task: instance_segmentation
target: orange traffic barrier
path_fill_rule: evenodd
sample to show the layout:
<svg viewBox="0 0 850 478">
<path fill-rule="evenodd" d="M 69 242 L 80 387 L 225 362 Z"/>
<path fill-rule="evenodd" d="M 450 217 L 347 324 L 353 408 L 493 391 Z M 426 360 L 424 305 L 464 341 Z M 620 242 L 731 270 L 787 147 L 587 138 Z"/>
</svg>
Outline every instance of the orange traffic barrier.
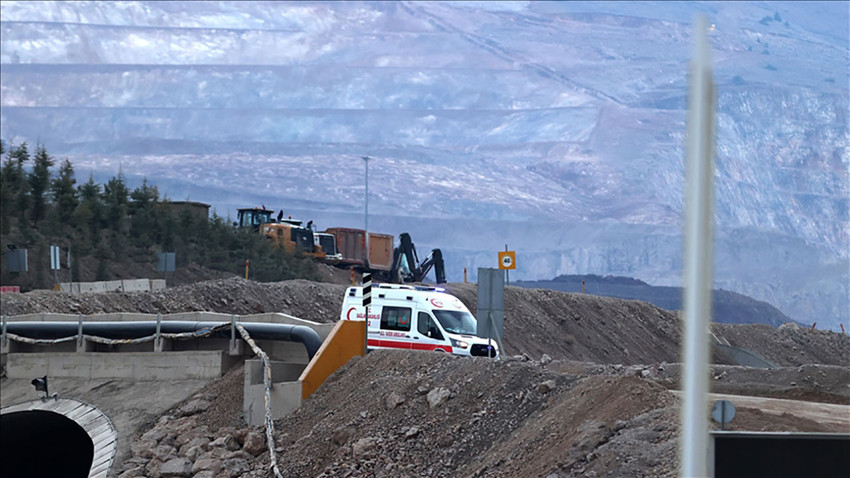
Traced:
<svg viewBox="0 0 850 478">
<path fill-rule="evenodd" d="M 336 324 L 327 338 L 299 377 L 299 381 L 302 385 L 302 399 L 306 399 L 320 387 L 328 377 L 345 364 L 354 356 L 363 356 L 365 348 L 364 342 L 366 335 L 365 331 L 366 321 L 339 320 Z"/>
</svg>

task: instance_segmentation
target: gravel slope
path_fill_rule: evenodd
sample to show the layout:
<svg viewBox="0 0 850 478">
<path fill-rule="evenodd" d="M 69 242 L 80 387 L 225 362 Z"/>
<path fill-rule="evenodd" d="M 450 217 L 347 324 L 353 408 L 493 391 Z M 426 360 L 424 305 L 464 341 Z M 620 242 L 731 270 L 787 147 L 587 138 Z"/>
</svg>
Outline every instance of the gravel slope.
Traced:
<svg viewBox="0 0 850 478">
<path fill-rule="evenodd" d="M 469 476 L 473 477 L 672 476 L 677 474 L 678 399 L 668 390 L 678 388 L 680 331 L 677 315 L 645 303 L 579 294 L 510 287 L 506 288 L 505 361 L 457 357 L 424 352 L 377 351 L 349 362 L 329 379 L 296 413 L 275 422 L 277 453 L 284 476 Z M 166 412 L 132 447 L 132 453 L 120 460 L 120 477 L 159 476 L 179 465 L 201 478 L 209 476 L 253 477 L 268 476 L 269 453 L 256 446 L 262 430 L 242 428 L 238 419 L 241 408 L 241 371 L 237 368 Z M 199 283 L 152 293 L 105 293 L 76 297 L 52 291 L 2 295 L 3 315 L 49 312 L 90 314 L 117 311 L 163 313 L 205 310 L 243 315 L 277 311 L 320 322 L 336 321 L 346 286 L 297 280 L 266 284 L 232 278 Z M 735 366 L 727 356 L 716 355 L 712 372 L 713 392 L 850 404 L 850 339 L 846 335 L 785 325 L 781 327 L 714 324 L 714 336 L 728 345 L 745 348 L 780 366 L 771 370 Z M 741 406 L 732 428 L 742 430 L 849 432 L 839 426 Z M 451 284 L 446 287 L 475 311 L 475 284 Z"/>
</svg>

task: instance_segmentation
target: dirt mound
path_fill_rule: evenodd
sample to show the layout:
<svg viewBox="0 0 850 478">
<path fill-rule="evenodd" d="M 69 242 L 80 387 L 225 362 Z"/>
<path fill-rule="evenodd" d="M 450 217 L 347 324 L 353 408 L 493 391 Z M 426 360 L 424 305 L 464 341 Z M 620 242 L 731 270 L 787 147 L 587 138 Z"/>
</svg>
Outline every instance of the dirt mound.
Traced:
<svg viewBox="0 0 850 478">
<path fill-rule="evenodd" d="M 478 358 L 462 358 L 424 352 L 376 351 L 350 362 L 337 373 L 293 415 L 277 421 L 279 456 L 286 476 L 470 476 L 475 477 L 674 476 L 677 472 L 679 400 L 663 386 L 661 375 L 632 373 L 627 366 L 612 374 L 565 373 L 561 363 L 510 360 L 501 362 Z M 730 430 L 841 432 L 843 427 L 819 423 L 803 416 L 770 413 L 742 404 Z M 742 389 L 761 379 L 740 368 L 720 367 L 730 390 L 738 380 Z M 818 367 L 810 367 L 798 373 L 818 373 Z M 847 374 L 832 377 L 837 384 Z"/>
<path fill-rule="evenodd" d="M 274 283 L 261 283 L 234 277 L 148 292 L 112 292 L 75 295 L 52 291 L 35 291 L 24 294 L 3 294 L 0 310 L 3 315 L 16 315 L 42 312 L 71 313 L 87 315 L 116 312 L 160 313 L 164 314 L 195 311 L 204 311 L 243 315 L 271 312 L 281 312 L 305 319 L 325 323 L 338 320 L 345 286 L 301 280 L 293 280 Z"/>
<path fill-rule="evenodd" d="M 646 303 L 583 294 L 565 293 L 542 289 L 525 289 L 508 286 L 505 290 L 505 307 L 504 344 L 507 354 L 526 354 L 536 358 L 546 354 L 551 357 L 600 363 L 634 364 L 676 361 L 679 353 L 679 320 L 671 313 Z M 473 284 L 452 284 L 446 289 L 457 296 L 474 312 L 477 307 L 477 286 Z"/>
<path fill-rule="evenodd" d="M 541 477 L 618 476 L 675 476 L 677 469 L 679 402 L 675 394 L 665 389 L 667 380 L 678 375 L 677 365 L 660 366 L 650 374 L 648 368 L 555 361 L 492 360 L 413 351 L 382 350 L 354 359 L 338 371 L 292 415 L 275 421 L 276 454 L 284 477 L 335 476 L 388 477 L 404 476 Z M 168 460 L 189 460 L 199 470 L 210 467 L 239 469 L 242 477 L 268 476 L 269 456 L 260 444 L 247 456 L 251 434 L 262 436 L 263 428 L 247 428 L 232 420 L 240 411 L 238 367 L 171 410 L 131 446 L 135 454 L 121 466 L 127 477 L 161 469 Z M 745 431 L 846 432 L 846 419 L 840 424 L 818 421 L 797 410 L 787 411 L 799 403 L 782 400 L 784 408 L 772 409 L 768 401 L 752 397 L 723 396 L 737 404 L 737 415 L 727 429 Z M 713 371 L 728 388 L 750 386 L 774 371 L 718 366 Z M 821 374 L 823 367 L 811 366 L 777 372 L 781 374 Z M 845 387 L 847 370 L 831 379 Z"/>
<path fill-rule="evenodd" d="M 786 323 L 777 328 L 766 325 L 747 325 L 713 324 L 713 332 L 718 339 L 733 346 L 745 348 L 755 351 L 764 358 L 776 364 L 794 366 L 808 364 L 826 364 L 846 367 L 850 366 L 850 336 L 835 332 L 801 327 L 794 323 Z"/>
<path fill-rule="evenodd" d="M 536 359 L 547 353 L 551 358 L 605 364 L 637 365 L 680 361 L 680 321 L 675 314 L 643 302 L 548 290 L 507 287 L 505 291 L 505 314 L 504 343 L 506 355 L 526 355 Z M 151 292 L 85 294 L 77 296 L 51 291 L 36 291 L 24 294 L 3 294 L 0 310 L 4 316 L 43 312 L 90 314 L 114 312 L 168 313 L 206 311 L 243 315 L 270 312 L 280 312 L 322 323 L 335 322 L 338 318 L 346 285 L 297 280 L 269 283 L 259 283 L 239 278 L 227 278 Z M 796 366 L 812 363 L 846 366 L 850 363 L 850 337 L 835 332 L 811 330 L 788 323 L 779 328 L 762 325 L 713 324 L 713 331 L 718 340 L 730 346 L 743 348 L 779 366 Z M 476 284 L 447 284 L 447 291 L 457 296 L 475 313 L 477 305 Z M 716 350 L 714 363 L 733 365 L 739 364 L 727 353 Z"/>
<path fill-rule="evenodd" d="M 535 362 L 459 358 L 438 354 L 395 351 L 378 351 L 351 362 L 335 374 L 303 407 L 291 416 L 278 421 L 281 467 L 288 476 L 545 476 L 554 472 L 578 475 L 595 468 L 599 474 L 632 475 L 636 469 L 653 476 L 671 475 L 675 472 L 674 442 L 669 443 L 670 456 L 659 456 L 647 447 L 646 460 L 625 460 L 624 449 L 598 449 L 628 426 L 626 422 L 647 412 L 671 406 L 675 402 L 662 386 L 634 377 L 578 377 L 554 372 Z M 670 441 L 675 437 L 671 426 L 654 423 L 658 440 Z"/>
</svg>

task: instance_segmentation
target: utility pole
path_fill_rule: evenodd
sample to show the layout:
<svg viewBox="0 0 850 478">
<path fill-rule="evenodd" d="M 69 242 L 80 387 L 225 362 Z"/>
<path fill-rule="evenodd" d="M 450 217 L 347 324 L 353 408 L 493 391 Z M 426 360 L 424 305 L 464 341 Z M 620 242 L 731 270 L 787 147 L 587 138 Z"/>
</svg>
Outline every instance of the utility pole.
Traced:
<svg viewBox="0 0 850 478">
<path fill-rule="evenodd" d="M 364 266 L 369 266 L 370 258 L 369 239 L 368 216 L 368 163 L 371 158 L 368 156 L 361 156 L 365 163 L 365 222 L 365 262 Z"/>
<path fill-rule="evenodd" d="M 707 19 L 700 15 L 695 23 L 695 44 L 694 57 L 690 64 L 688 120 L 687 124 L 685 205 L 684 218 L 684 264 L 682 380 L 683 396 L 681 412 L 680 456 L 681 477 L 706 476 L 708 472 L 708 458 L 709 424 L 706 416 L 709 388 L 710 330 L 714 258 L 714 209 L 713 205 L 714 143 L 714 87 L 712 62 L 706 29 Z"/>
</svg>

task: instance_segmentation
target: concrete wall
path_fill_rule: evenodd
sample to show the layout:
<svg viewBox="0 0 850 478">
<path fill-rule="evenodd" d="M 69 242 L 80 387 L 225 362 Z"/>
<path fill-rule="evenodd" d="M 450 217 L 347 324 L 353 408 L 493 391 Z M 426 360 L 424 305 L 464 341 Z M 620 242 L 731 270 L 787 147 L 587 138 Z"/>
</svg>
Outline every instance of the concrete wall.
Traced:
<svg viewBox="0 0 850 478">
<path fill-rule="evenodd" d="M 7 358 L 7 374 L 9 378 L 32 378 L 47 375 L 51 377 L 77 377 L 85 379 L 114 378 L 144 380 L 210 379 L 220 377 L 236 361 L 222 351 L 192 351 L 188 352 L 140 353 L 10 353 Z"/>
<path fill-rule="evenodd" d="M 271 360 L 280 361 L 305 365 L 310 361 L 305 347 L 302 343 L 298 342 L 263 340 L 255 340 L 256 344 L 268 355 Z"/>
<path fill-rule="evenodd" d="M 78 377 L 87 379 L 118 378 L 140 380 L 217 379 L 238 360 L 252 353 L 237 334 L 236 347 L 231 347 L 229 339 L 220 337 L 178 341 L 164 339 L 160 350 L 153 343 L 105 345 L 86 341 L 80 346 L 74 341 L 47 346 L 35 345 L 9 341 L 4 345 L 0 360 L 6 362 L 9 378 L 28 379 L 45 375 L 52 377 Z M 310 362 L 305 346 L 299 342 L 257 340 L 257 345 L 268 354 L 272 362 L 271 408 L 273 418 L 283 417 L 300 407 L 302 400 L 314 392 L 326 378 L 355 355 L 363 355 L 364 322 L 347 321 L 334 324 L 320 324 L 284 314 L 272 313 L 235 317 L 238 322 L 283 323 L 311 327 L 325 342 L 313 362 L 325 351 L 319 365 L 312 365 L 312 372 L 305 376 L 310 388 L 305 394 L 300 377 Z M 247 360 L 246 364 L 243 409 L 245 421 L 252 425 L 263 425 L 265 415 L 265 390 L 261 360 Z M 123 313 L 88 315 L 42 313 L 8 317 L 3 318 L 9 322 L 38 321 L 156 321 L 156 314 Z M 189 312 L 161 316 L 163 320 L 199 321 L 228 323 L 234 315 L 206 312 Z M 335 336 L 333 346 L 327 346 L 328 339 Z"/>
<path fill-rule="evenodd" d="M 305 366 L 302 364 L 296 364 L 280 361 L 270 360 L 272 374 L 271 379 L 273 383 L 293 381 L 297 381 Z M 252 385 L 263 384 L 263 367 L 262 360 L 256 359 L 251 359 L 245 361 L 245 381 L 246 385 Z"/>
<path fill-rule="evenodd" d="M 72 294 L 77 294 L 95 292 L 107 292 L 111 291 L 120 292 L 151 291 L 165 289 L 166 285 L 164 279 L 130 279 L 126 280 L 87 282 L 59 283 L 60 291 Z"/>
<path fill-rule="evenodd" d="M 301 383 L 296 380 L 305 366 L 301 364 L 294 364 L 276 361 L 270 361 L 272 372 L 272 386 L 270 390 L 270 406 L 272 419 L 282 418 L 300 407 L 302 394 Z M 263 380 L 263 364 L 261 360 L 246 360 L 244 372 L 245 386 L 244 384 L 243 417 L 247 424 L 253 426 L 263 425 L 265 421 L 265 386 Z"/>
</svg>

